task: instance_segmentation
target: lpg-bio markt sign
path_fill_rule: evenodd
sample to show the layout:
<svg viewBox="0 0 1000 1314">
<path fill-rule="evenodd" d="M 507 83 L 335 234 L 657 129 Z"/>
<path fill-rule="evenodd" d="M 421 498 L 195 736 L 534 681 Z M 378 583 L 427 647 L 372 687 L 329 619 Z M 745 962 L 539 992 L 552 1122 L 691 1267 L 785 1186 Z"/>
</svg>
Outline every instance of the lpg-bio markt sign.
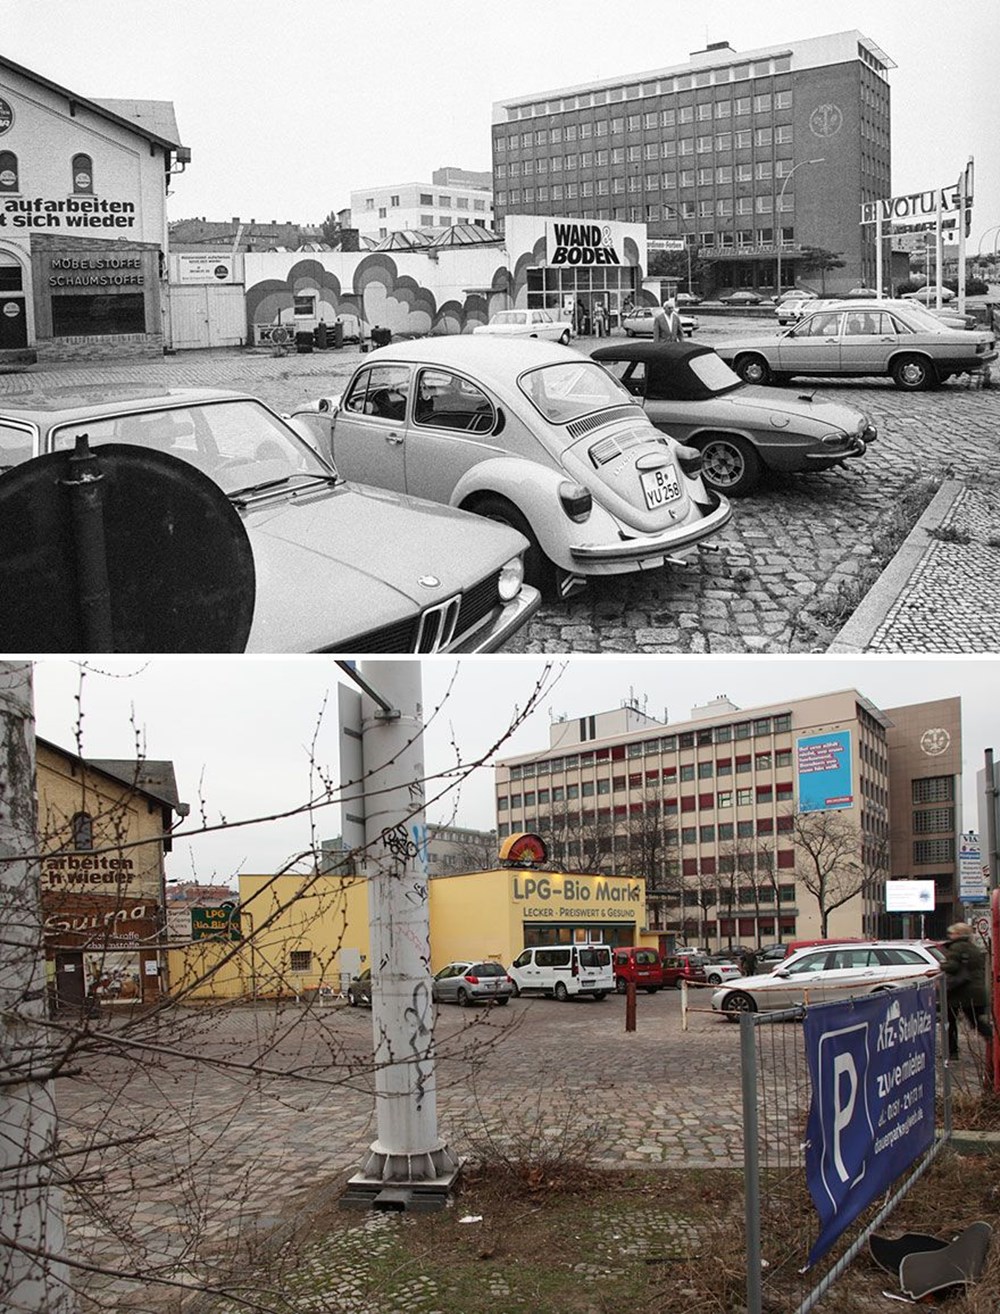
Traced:
<svg viewBox="0 0 1000 1314">
<path fill-rule="evenodd" d="M 621 226 L 607 223 L 574 223 L 563 221 L 547 221 L 545 227 L 547 259 L 550 266 L 559 267 L 602 265 L 621 265 L 622 261 L 618 253 L 622 239 Z"/>
<path fill-rule="evenodd" d="M 577 876 L 521 873 L 512 876 L 511 890 L 513 902 L 525 920 L 591 920 L 635 922 L 645 903 L 643 882 L 598 876 Z"/>
</svg>

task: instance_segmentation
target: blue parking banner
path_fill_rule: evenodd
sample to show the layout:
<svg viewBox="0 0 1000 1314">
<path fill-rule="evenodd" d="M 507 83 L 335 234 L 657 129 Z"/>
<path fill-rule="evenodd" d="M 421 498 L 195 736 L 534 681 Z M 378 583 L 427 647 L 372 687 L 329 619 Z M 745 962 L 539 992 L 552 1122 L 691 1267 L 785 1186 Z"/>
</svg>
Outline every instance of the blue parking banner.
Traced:
<svg viewBox="0 0 1000 1314">
<path fill-rule="evenodd" d="M 812 1089 L 806 1144 L 806 1172 L 809 1189 L 820 1220 L 820 1233 L 811 1250 L 808 1264 L 815 1263 L 859 1214 L 882 1193 L 934 1142 L 936 988 L 929 985 L 877 993 L 843 1002 L 812 1006 L 804 1018 L 804 1037 Z"/>
</svg>

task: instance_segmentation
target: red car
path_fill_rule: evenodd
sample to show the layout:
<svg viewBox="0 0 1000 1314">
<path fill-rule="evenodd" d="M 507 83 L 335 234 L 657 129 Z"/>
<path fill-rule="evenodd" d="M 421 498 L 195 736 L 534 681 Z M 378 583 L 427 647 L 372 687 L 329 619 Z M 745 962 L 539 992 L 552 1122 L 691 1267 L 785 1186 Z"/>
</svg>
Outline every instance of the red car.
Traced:
<svg viewBox="0 0 1000 1314">
<path fill-rule="evenodd" d="M 685 955 L 681 956 L 669 956 L 663 959 L 662 965 L 663 981 L 664 986 L 680 987 L 683 978 L 690 983 L 695 982 L 703 983 L 707 982 L 706 964 L 704 958 L 696 955 Z"/>
<path fill-rule="evenodd" d="M 643 989 L 650 993 L 654 993 L 664 985 L 663 967 L 658 953 L 654 948 L 635 946 L 619 946 L 613 950 L 613 965 L 616 991 L 620 994 L 626 994 L 629 981 L 634 981 L 636 989 Z"/>
</svg>

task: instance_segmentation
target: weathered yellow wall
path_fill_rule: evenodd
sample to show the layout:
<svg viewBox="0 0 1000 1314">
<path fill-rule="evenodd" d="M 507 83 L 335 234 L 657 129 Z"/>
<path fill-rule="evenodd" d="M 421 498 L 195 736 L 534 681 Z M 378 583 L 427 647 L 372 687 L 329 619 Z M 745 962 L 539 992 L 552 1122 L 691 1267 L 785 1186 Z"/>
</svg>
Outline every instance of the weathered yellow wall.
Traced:
<svg viewBox="0 0 1000 1314">
<path fill-rule="evenodd" d="M 431 964 L 433 973 L 452 961 L 468 958 L 493 959 L 508 966 L 520 948 L 520 919 L 516 926 L 517 945 L 514 945 L 514 921 L 510 903 L 508 870 L 498 870 L 431 880 L 429 884 L 431 934 Z"/>
</svg>

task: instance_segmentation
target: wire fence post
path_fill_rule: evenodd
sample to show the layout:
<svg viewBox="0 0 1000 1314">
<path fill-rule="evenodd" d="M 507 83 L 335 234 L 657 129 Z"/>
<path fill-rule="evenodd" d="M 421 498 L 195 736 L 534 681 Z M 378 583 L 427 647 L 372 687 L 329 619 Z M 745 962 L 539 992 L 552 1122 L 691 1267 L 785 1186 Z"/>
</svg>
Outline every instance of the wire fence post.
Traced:
<svg viewBox="0 0 1000 1314">
<path fill-rule="evenodd" d="M 942 1058 L 941 1066 L 942 1078 L 943 1136 L 946 1141 L 950 1141 L 952 1134 L 952 1081 L 948 1031 L 949 1025 L 947 991 L 947 978 L 942 972 L 938 979 L 937 986 L 940 1033 L 939 1040 Z"/>
<path fill-rule="evenodd" d="M 753 1013 L 745 1012 L 740 1018 L 741 1077 L 744 1139 L 745 1217 L 748 1314 L 761 1314 L 762 1300 L 761 1232 L 756 1043 L 756 1025 Z"/>
</svg>

